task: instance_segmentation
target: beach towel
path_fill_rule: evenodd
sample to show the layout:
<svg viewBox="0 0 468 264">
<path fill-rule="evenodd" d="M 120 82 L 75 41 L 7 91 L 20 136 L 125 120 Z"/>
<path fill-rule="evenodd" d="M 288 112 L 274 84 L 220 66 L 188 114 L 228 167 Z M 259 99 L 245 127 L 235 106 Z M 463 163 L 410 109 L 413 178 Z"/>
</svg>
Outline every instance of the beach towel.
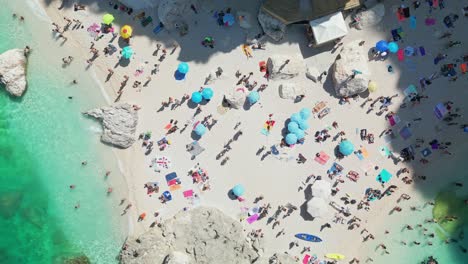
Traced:
<svg viewBox="0 0 468 264">
<path fill-rule="evenodd" d="M 437 0 L 433 0 L 432 3 L 433 7 L 436 8 L 439 6 L 439 1 Z"/>
<path fill-rule="evenodd" d="M 416 23 L 417 21 L 415 16 L 411 16 L 410 19 L 410 28 L 412 29 L 416 29 Z"/>
<path fill-rule="evenodd" d="M 467 72 L 467 63 L 463 63 L 461 64 L 460 65 L 460 70 L 462 74 L 468 73 Z"/>
<path fill-rule="evenodd" d="M 322 165 L 324 165 L 329 159 L 330 158 L 325 152 L 321 151 L 319 154 L 319 156 L 314 158 L 315 161 Z"/>
<path fill-rule="evenodd" d="M 419 49 L 421 56 L 425 56 L 426 54 L 425 48 L 422 46 L 420 46 Z"/>
<path fill-rule="evenodd" d="M 192 189 L 188 190 L 187 190 L 183 192 L 183 196 L 186 198 L 190 198 L 193 197 L 193 193 L 194 193 Z"/>
<path fill-rule="evenodd" d="M 256 221 L 258 220 L 259 216 L 258 214 L 255 214 L 251 216 L 246 219 L 246 221 L 250 224 L 251 224 Z"/>
<path fill-rule="evenodd" d="M 398 115 L 394 115 L 390 116 L 388 120 L 391 126 L 393 126 L 399 123 L 401 120 Z"/>
<path fill-rule="evenodd" d="M 165 26 L 161 23 L 159 23 L 158 26 L 157 26 L 153 29 L 153 33 L 156 34 L 158 34 L 164 27 Z"/>
<path fill-rule="evenodd" d="M 396 13 L 397 19 L 400 22 L 404 21 L 406 19 L 402 8 L 398 8 Z"/>
<path fill-rule="evenodd" d="M 177 178 L 175 179 L 173 179 L 169 181 L 167 181 L 168 186 L 171 186 L 176 185 L 181 183 L 179 179 Z"/>
<path fill-rule="evenodd" d="M 385 169 L 382 169 L 382 170 L 376 178 L 377 181 L 381 183 L 385 183 L 389 181 L 392 177 L 392 174 Z"/>
<path fill-rule="evenodd" d="M 403 49 L 399 49 L 397 53 L 398 60 L 400 61 L 404 61 L 404 53 Z"/>
<path fill-rule="evenodd" d="M 435 18 L 431 18 L 429 17 L 425 19 L 425 25 L 427 26 L 431 26 L 435 25 L 436 21 L 436 20 Z"/>
<path fill-rule="evenodd" d="M 357 151 L 359 152 L 355 152 L 355 154 L 358 158 L 360 160 L 364 160 L 364 157 L 361 152 Z"/>
<path fill-rule="evenodd" d="M 384 157 L 389 157 L 391 153 L 387 146 L 383 146 L 379 148 L 379 153 Z"/>
<path fill-rule="evenodd" d="M 170 173 L 165 176 L 167 182 L 168 182 L 177 178 L 177 174 L 174 172 Z"/>
<path fill-rule="evenodd" d="M 362 155 L 365 157 L 363 158 L 368 158 L 369 156 L 369 154 L 366 148 L 365 147 L 361 147 L 361 149 L 360 149 L 362 153 Z"/>
<path fill-rule="evenodd" d="M 432 152 L 429 148 L 425 148 L 425 149 L 421 151 L 421 154 L 424 156 L 422 157 L 426 157 L 429 156 Z"/>
<path fill-rule="evenodd" d="M 327 172 L 329 174 L 335 174 L 336 171 L 336 175 L 340 175 L 341 174 L 343 169 L 345 169 L 342 166 L 335 162 L 333 164 Z M 341 168 L 341 170 L 337 169 L 340 168 Z"/>
<path fill-rule="evenodd" d="M 409 127 L 406 126 L 402 128 L 399 133 L 401 137 L 405 140 L 411 137 L 412 135 L 411 131 Z"/>
<path fill-rule="evenodd" d="M 308 254 L 304 255 L 304 257 L 302 263 L 305 264 L 309 264 L 309 260 L 311 256 Z"/>
<path fill-rule="evenodd" d="M 266 136 L 267 136 L 271 133 L 265 128 L 262 128 L 260 131 L 260 133 Z"/>
<path fill-rule="evenodd" d="M 418 93 L 416 89 L 416 86 L 412 84 L 410 85 L 404 90 L 404 94 L 408 100 L 410 100 L 415 97 Z"/>
<path fill-rule="evenodd" d="M 168 130 L 172 127 L 172 123 L 167 124 L 164 128 L 164 129 Z"/>
<path fill-rule="evenodd" d="M 175 191 L 180 189 L 181 187 L 181 185 L 179 184 L 175 185 L 171 185 L 169 188 L 170 191 Z"/>
<path fill-rule="evenodd" d="M 266 67 L 266 63 L 265 61 L 261 61 L 260 63 L 259 61 L 259 66 L 260 72 L 266 72 L 267 68 Z"/>
</svg>

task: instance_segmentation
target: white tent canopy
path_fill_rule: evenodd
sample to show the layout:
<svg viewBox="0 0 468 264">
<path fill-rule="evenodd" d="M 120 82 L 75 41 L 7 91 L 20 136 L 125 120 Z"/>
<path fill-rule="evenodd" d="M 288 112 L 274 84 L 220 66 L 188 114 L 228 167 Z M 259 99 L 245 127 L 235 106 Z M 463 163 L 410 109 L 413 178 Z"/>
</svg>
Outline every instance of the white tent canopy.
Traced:
<svg viewBox="0 0 468 264">
<path fill-rule="evenodd" d="M 309 22 L 317 45 L 345 36 L 348 32 L 348 28 L 344 20 L 343 16 L 341 12 L 335 13 Z"/>
</svg>

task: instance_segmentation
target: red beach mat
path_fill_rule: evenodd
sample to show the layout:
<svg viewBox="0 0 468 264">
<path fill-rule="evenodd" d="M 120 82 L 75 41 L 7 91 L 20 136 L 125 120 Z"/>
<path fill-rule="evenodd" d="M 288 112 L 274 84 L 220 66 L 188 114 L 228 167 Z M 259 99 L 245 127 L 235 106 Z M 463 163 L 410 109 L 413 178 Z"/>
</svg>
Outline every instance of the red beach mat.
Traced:
<svg viewBox="0 0 468 264">
<path fill-rule="evenodd" d="M 403 49 L 399 49 L 397 53 L 398 60 L 400 61 L 404 61 L 404 53 Z"/>
<path fill-rule="evenodd" d="M 260 61 L 259 64 L 260 72 L 266 72 L 266 62 L 264 61 Z"/>
</svg>

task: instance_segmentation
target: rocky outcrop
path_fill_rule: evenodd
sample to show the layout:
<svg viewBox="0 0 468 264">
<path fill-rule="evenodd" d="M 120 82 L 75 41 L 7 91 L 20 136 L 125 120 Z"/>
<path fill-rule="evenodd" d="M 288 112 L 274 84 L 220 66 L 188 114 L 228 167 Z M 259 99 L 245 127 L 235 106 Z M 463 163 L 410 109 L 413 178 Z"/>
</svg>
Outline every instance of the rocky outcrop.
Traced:
<svg viewBox="0 0 468 264">
<path fill-rule="evenodd" d="M 355 41 L 345 45 L 342 51 L 334 63 L 331 68 L 332 78 L 337 96 L 343 97 L 350 96 L 361 93 L 367 90 L 370 76 L 367 59 L 367 54 L 363 47 L 359 45 L 359 41 Z M 352 73 L 358 71 L 357 75 Z"/>
<path fill-rule="evenodd" d="M 8 93 L 14 96 L 19 97 L 23 95 L 26 90 L 27 86 L 26 74 L 27 62 L 27 58 L 24 53 L 23 49 L 12 49 L 0 54 L 0 83 L 4 84 Z"/>
<path fill-rule="evenodd" d="M 121 148 L 129 148 L 135 141 L 135 134 L 138 121 L 138 116 L 137 111 L 135 111 L 132 105 L 126 103 L 124 104 L 119 104 L 107 107 L 96 108 L 85 112 L 83 114 L 93 117 L 101 121 L 103 128 L 103 132 L 101 136 L 101 141 L 115 146 Z"/>
<path fill-rule="evenodd" d="M 232 91 L 232 92 L 225 95 L 225 99 L 229 104 L 230 107 L 235 109 L 239 109 L 242 108 L 245 102 L 246 97 L 246 93 L 244 88 L 238 88 Z"/>
<path fill-rule="evenodd" d="M 320 74 L 318 70 L 314 67 L 307 66 L 306 73 L 306 77 L 311 80 L 315 82 L 317 82 Z"/>
<path fill-rule="evenodd" d="M 204 263 L 208 264 L 215 263 L 233 263 L 246 264 L 255 263 L 260 257 L 259 248 L 255 249 L 251 246 L 256 241 L 245 237 L 242 225 L 234 219 L 227 216 L 217 209 L 204 207 L 198 207 L 191 210 L 181 212 L 165 222 L 160 228 L 155 228 L 139 237 L 132 237 L 127 239 L 125 249 L 121 251 L 120 257 L 121 263 L 128 264 L 157 264 L 161 263 L 168 264 Z"/>
<path fill-rule="evenodd" d="M 195 3 L 195 6 L 199 6 L 196 0 L 161 0 L 158 7 L 158 17 L 160 21 L 164 24 L 165 28 L 169 29 L 173 29 L 177 27 L 183 27 L 188 24 L 186 20 L 187 18 L 187 14 L 191 14 L 190 5 Z"/>
<path fill-rule="evenodd" d="M 268 58 L 267 63 L 267 69 L 269 76 L 269 80 L 281 80 L 290 79 L 295 77 L 301 73 L 304 73 L 306 67 L 303 58 L 299 55 L 290 54 L 292 55 L 275 55 Z"/>
<path fill-rule="evenodd" d="M 295 99 L 299 96 L 301 95 L 305 95 L 305 89 L 302 87 L 300 87 L 293 83 L 285 83 L 279 85 L 279 94 L 281 98 L 286 99 Z"/>
<path fill-rule="evenodd" d="M 282 22 L 276 18 L 270 15 L 261 9 L 260 9 L 259 13 L 257 17 L 258 20 L 263 29 L 264 33 L 271 37 L 274 41 L 279 41 L 283 38 L 286 31 L 286 25 Z"/>
<path fill-rule="evenodd" d="M 383 3 L 379 3 L 374 6 L 359 13 L 358 14 L 360 18 L 360 22 L 359 22 L 362 27 L 369 27 L 377 25 L 382 20 L 385 15 L 385 8 Z"/>
</svg>

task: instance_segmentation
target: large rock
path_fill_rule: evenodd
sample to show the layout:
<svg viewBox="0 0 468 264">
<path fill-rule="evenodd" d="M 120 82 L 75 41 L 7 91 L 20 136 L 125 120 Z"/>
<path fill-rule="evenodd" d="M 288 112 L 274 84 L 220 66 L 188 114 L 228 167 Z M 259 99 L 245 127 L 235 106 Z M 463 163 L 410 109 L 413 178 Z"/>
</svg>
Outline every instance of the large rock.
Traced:
<svg viewBox="0 0 468 264">
<path fill-rule="evenodd" d="M 306 71 L 306 77 L 311 80 L 315 82 L 317 82 L 320 75 L 319 71 L 314 67 L 307 66 Z"/>
<path fill-rule="evenodd" d="M 27 63 L 27 58 L 24 53 L 23 49 L 12 49 L 0 54 L 0 83 L 4 84 L 8 93 L 14 96 L 18 97 L 22 96 L 25 91 L 27 87 L 26 73 Z"/>
<path fill-rule="evenodd" d="M 281 80 L 290 79 L 295 77 L 301 73 L 304 73 L 306 67 L 303 58 L 299 55 L 290 54 L 292 55 L 274 55 L 268 58 L 267 63 L 267 69 L 269 76 L 269 80 Z"/>
<path fill-rule="evenodd" d="M 276 18 L 270 15 L 261 9 L 260 9 L 259 13 L 257 17 L 258 20 L 263 29 L 264 32 L 274 40 L 276 41 L 280 41 L 284 36 L 286 29 L 286 25 L 282 22 Z"/>
<path fill-rule="evenodd" d="M 245 88 L 238 88 L 225 95 L 225 98 L 228 103 L 229 103 L 231 108 L 239 109 L 243 107 L 244 104 L 246 99 L 246 95 Z"/>
<path fill-rule="evenodd" d="M 160 21 L 164 24 L 165 28 L 170 29 L 176 28 L 176 23 L 179 27 L 188 24 L 187 19 L 187 14 L 191 14 L 193 12 L 190 8 L 191 4 L 195 4 L 195 6 L 199 6 L 196 0 L 161 0 L 158 7 L 158 17 Z"/>
<path fill-rule="evenodd" d="M 101 121 L 103 128 L 103 132 L 101 136 L 101 141 L 122 148 L 129 148 L 135 141 L 135 134 L 138 121 L 138 116 L 137 111 L 135 111 L 132 105 L 126 103 L 124 104 L 119 104 L 107 107 L 103 107 L 90 110 L 84 113 L 84 114 L 95 118 Z"/>
<path fill-rule="evenodd" d="M 190 259 L 188 255 L 178 251 L 173 251 L 165 258 L 163 264 L 190 264 Z"/>
<path fill-rule="evenodd" d="M 379 3 L 374 6 L 359 13 L 360 18 L 360 22 L 359 22 L 362 27 L 369 27 L 377 25 L 382 20 L 385 15 L 385 8 L 383 3 Z"/>
<path fill-rule="evenodd" d="M 370 76 L 367 59 L 367 54 L 363 47 L 359 45 L 359 41 L 354 41 L 344 46 L 342 51 L 334 63 L 331 68 L 332 78 L 337 96 L 346 97 L 361 93 L 367 90 Z M 352 78 L 353 74 L 353 69 L 362 72 L 362 74 L 356 74 L 354 78 Z"/>
<path fill-rule="evenodd" d="M 295 99 L 299 96 L 301 95 L 305 95 L 305 89 L 302 87 L 300 87 L 293 83 L 285 83 L 279 85 L 279 94 L 281 98 L 286 99 Z"/>
<path fill-rule="evenodd" d="M 243 226 L 236 220 L 227 216 L 217 209 L 213 208 L 199 207 L 186 211 L 181 212 L 164 222 L 161 228 L 155 228 L 137 238 L 133 237 L 127 239 L 125 249 L 121 251 L 120 257 L 121 263 L 128 264 L 165 263 L 163 264 L 174 263 L 198 263 L 202 264 L 223 263 L 230 263 L 247 264 L 254 263 L 260 256 L 258 252 L 251 246 L 250 240 L 244 235 Z M 176 253 L 179 262 L 175 262 L 174 252 L 183 252 L 183 254 Z"/>
</svg>

